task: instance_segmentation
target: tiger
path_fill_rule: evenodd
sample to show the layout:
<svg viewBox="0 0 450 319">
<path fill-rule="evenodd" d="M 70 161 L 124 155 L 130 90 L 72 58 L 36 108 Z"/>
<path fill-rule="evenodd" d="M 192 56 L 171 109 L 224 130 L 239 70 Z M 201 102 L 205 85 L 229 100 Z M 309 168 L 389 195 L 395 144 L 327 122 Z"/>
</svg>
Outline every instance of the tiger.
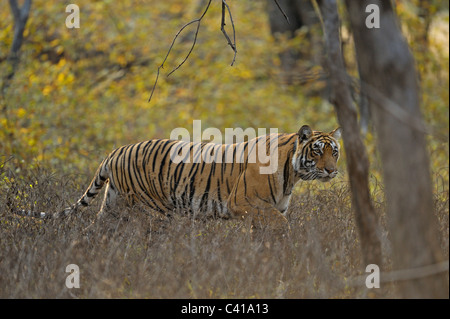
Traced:
<svg viewBox="0 0 450 319">
<path fill-rule="evenodd" d="M 303 125 L 297 133 L 273 133 L 259 136 L 244 142 L 231 144 L 219 144 L 204 142 L 197 143 L 179 140 L 163 139 L 154 139 L 134 144 L 125 145 L 114 150 L 102 161 L 86 191 L 76 203 L 55 215 L 66 216 L 73 214 L 88 206 L 106 184 L 104 198 L 97 216 L 102 216 L 121 201 L 129 205 L 138 202 L 167 217 L 180 212 L 198 216 L 232 219 L 251 219 L 251 223 L 256 227 L 267 226 L 276 230 L 288 228 L 286 214 L 294 186 L 301 180 L 318 180 L 324 182 L 329 181 L 338 175 L 337 164 L 340 154 L 339 140 L 341 135 L 341 128 L 337 128 L 329 133 L 312 130 L 309 125 Z M 272 170 L 267 173 L 260 173 L 269 166 L 256 154 L 258 149 L 266 152 L 271 151 L 277 160 Z M 272 145 L 278 146 L 271 150 Z"/>
</svg>

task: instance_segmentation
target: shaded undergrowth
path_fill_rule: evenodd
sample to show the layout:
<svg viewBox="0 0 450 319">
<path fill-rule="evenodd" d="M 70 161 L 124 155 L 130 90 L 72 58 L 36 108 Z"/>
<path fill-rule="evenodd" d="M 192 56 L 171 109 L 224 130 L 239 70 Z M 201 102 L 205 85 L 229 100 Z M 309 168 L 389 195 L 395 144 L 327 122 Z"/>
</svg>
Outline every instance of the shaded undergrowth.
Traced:
<svg viewBox="0 0 450 319">
<path fill-rule="evenodd" d="M 362 260 L 357 229 L 351 208 L 351 197 L 347 183 L 342 179 L 326 184 L 318 183 L 301 183 L 293 197 L 287 214 L 291 230 L 290 235 L 283 237 L 276 236 L 268 230 L 256 232 L 247 228 L 242 222 L 235 220 L 194 220 L 188 216 L 176 216 L 169 220 L 148 211 L 145 207 L 137 206 L 132 208 L 118 207 L 115 212 L 120 214 L 122 218 L 108 218 L 93 225 L 87 233 L 82 231 L 93 222 L 100 205 L 100 199 L 81 213 L 65 219 L 45 220 L 17 216 L 14 212 L 20 209 L 51 212 L 61 210 L 80 196 L 84 190 L 77 185 L 78 176 L 58 176 L 43 169 L 36 169 L 18 174 L 7 170 L 3 167 L 1 172 L 0 213 L 0 298 L 276 298 L 364 298 L 373 296 L 364 284 L 353 286 L 353 277 L 364 274 L 365 266 Z M 443 250 L 448 254 L 448 190 L 436 195 L 436 212 L 441 228 Z M 387 266 L 389 262 L 390 249 L 382 199 L 374 202 L 381 221 L 379 231 Z M 80 269 L 80 289 L 68 289 L 65 284 L 68 264 L 77 264 Z M 393 289 L 385 289 L 382 297 L 396 297 Z"/>
</svg>

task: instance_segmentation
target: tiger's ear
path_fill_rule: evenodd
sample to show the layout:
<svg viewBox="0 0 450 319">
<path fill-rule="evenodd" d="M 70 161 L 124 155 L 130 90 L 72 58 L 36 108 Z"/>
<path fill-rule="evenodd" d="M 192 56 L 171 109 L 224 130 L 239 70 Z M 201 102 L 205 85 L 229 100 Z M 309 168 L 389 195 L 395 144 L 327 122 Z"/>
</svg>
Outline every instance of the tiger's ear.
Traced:
<svg viewBox="0 0 450 319">
<path fill-rule="evenodd" d="M 338 140 L 339 139 L 341 138 L 342 129 L 343 128 L 339 127 L 337 128 L 328 134 L 330 135 L 334 138 Z"/>
<path fill-rule="evenodd" d="M 313 133 L 311 128 L 307 125 L 303 125 L 300 129 L 297 134 L 299 136 L 300 142 L 302 142 L 309 139 L 312 135 Z"/>
</svg>

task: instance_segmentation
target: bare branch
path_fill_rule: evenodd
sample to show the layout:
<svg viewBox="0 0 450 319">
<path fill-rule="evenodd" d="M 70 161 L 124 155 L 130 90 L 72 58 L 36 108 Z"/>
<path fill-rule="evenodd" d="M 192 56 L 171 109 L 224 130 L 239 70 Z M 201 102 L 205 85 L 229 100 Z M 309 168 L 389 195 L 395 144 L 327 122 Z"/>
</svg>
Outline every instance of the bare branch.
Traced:
<svg viewBox="0 0 450 319">
<path fill-rule="evenodd" d="M 157 82 L 158 82 L 160 70 L 161 66 L 160 65 L 157 69 L 157 73 L 155 81 L 152 89 L 151 94 L 148 100 L 148 102 L 150 102 L 154 92 Z"/>
<path fill-rule="evenodd" d="M 200 21 L 198 21 L 196 31 L 194 37 L 193 43 L 188 53 L 181 63 L 170 72 L 169 72 L 167 76 L 169 76 L 179 68 L 183 65 L 190 55 L 193 50 L 195 46 L 200 26 Z M 178 37 L 179 33 L 178 32 L 175 38 Z M 181 32 L 184 27 L 179 31 Z M 190 22 L 188 25 L 191 24 Z M 172 45 L 173 47 L 173 42 Z"/>
<path fill-rule="evenodd" d="M 234 56 L 232 61 L 231 66 L 234 64 L 237 52 L 236 45 L 235 30 L 234 23 L 232 17 L 231 11 L 228 5 L 225 0 L 222 0 L 222 15 L 221 26 L 221 30 L 227 40 L 228 44 L 230 45 L 234 52 Z M 233 32 L 233 42 L 231 42 L 231 41 L 224 27 L 225 27 L 225 7 L 228 11 L 228 12 L 232 26 Z"/>
<path fill-rule="evenodd" d="M 426 125 L 420 117 L 407 111 L 398 104 L 394 100 L 390 99 L 383 94 L 376 88 L 365 81 L 361 80 L 361 84 L 365 85 L 364 86 L 365 92 L 368 98 L 379 101 L 379 103 L 375 106 L 378 106 L 404 124 L 415 130 L 424 134 L 430 135 L 434 135 L 432 128 Z"/>
<path fill-rule="evenodd" d="M 178 37 L 184 29 L 193 24 L 197 23 L 197 26 L 192 45 L 189 51 L 186 56 L 179 65 L 169 72 L 167 76 L 169 76 L 181 67 L 186 61 L 189 57 L 193 50 L 196 44 L 197 39 L 201 21 L 206 14 L 211 4 L 212 0 L 209 0 L 207 5 L 205 9 L 200 17 L 189 22 L 182 27 L 176 34 L 171 44 L 161 65 L 158 67 L 156 77 L 148 102 L 150 102 L 152 98 L 155 89 L 159 78 L 160 70 L 164 65 Z M 233 60 L 232 61 L 231 66 L 234 65 L 237 53 L 236 44 L 236 35 L 234 23 L 231 12 L 230 8 L 226 2 L 226 0 L 222 0 L 222 9 L 221 30 L 225 37 L 228 43 L 234 52 Z M 229 15 L 232 27 L 233 33 L 233 40 L 232 42 L 228 34 L 225 29 L 225 15 L 227 9 Z"/>
<path fill-rule="evenodd" d="M 190 50 L 187 55 L 181 63 L 174 69 L 168 74 L 168 76 L 171 74 L 184 64 L 184 63 L 188 58 L 193 50 L 194 46 L 195 46 L 199 29 L 201 21 L 207 12 L 209 8 L 212 1 L 213 0 L 209 0 L 207 5 L 204 11 L 200 17 L 191 21 L 186 24 L 178 31 L 173 40 L 164 59 L 162 63 L 158 68 L 157 71 L 157 75 L 148 102 L 150 102 L 156 87 L 157 82 L 159 78 L 160 69 L 163 68 L 166 61 L 174 45 L 176 40 L 182 31 L 187 27 L 192 24 L 197 23 L 197 27 L 193 43 Z"/>
</svg>

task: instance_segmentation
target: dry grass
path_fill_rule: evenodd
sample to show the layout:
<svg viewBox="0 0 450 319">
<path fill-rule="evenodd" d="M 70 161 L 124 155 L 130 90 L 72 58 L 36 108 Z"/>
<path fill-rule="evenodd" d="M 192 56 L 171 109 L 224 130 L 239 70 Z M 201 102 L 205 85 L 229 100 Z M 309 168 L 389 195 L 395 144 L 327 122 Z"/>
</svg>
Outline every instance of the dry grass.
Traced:
<svg viewBox="0 0 450 319">
<path fill-rule="evenodd" d="M 177 216 L 168 222 L 150 214 L 142 207 L 117 209 L 128 221 L 111 218 L 102 223 L 96 223 L 88 234 L 81 231 L 94 220 L 100 200 L 80 214 L 63 220 L 41 220 L 16 216 L 12 213 L 17 207 L 39 211 L 58 211 L 79 197 L 82 191 L 73 181 L 81 178 L 72 176 L 56 176 L 38 169 L 20 175 L 7 171 L 0 172 L 3 179 L 0 196 L 0 298 L 256 298 L 361 298 L 372 297 L 366 287 L 349 287 L 347 279 L 363 274 L 365 268 L 361 256 L 357 230 L 351 209 L 350 193 L 345 182 L 339 181 L 327 184 L 303 183 L 291 203 L 288 215 L 292 233 L 283 239 L 267 231 L 249 233 L 241 222 L 231 220 L 193 220 L 187 216 Z M 448 190 L 446 200 L 436 207 L 443 235 L 443 249 L 448 253 Z M 80 289 L 67 289 L 64 283 L 68 275 L 65 271 L 67 264 L 77 264 L 80 269 Z M 389 257 L 389 245 L 383 225 L 379 230 L 385 254 Z M 385 289 L 383 297 L 396 297 L 392 289 Z M 377 208 L 384 226 L 383 206 L 382 202 Z"/>
</svg>

